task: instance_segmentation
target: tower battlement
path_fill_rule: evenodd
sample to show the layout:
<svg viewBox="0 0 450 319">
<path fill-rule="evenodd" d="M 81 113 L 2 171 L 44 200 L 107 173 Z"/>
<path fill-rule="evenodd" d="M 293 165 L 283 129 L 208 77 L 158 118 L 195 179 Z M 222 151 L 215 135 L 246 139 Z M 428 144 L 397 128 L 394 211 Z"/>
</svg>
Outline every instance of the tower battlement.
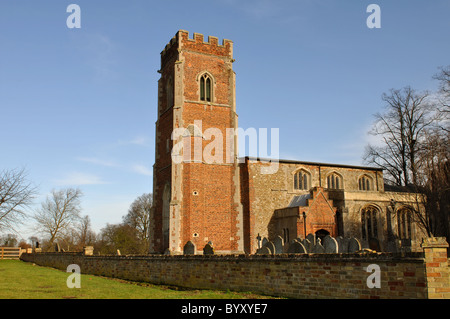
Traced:
<svg viewBox="0 0 450 319">
<path fill-rule="evenodd" d="M 184 49 L 201 52 L 211 52 L 213 49 L 216 55 L 226 56 L 232 59 L 233 45 L 233 41 L 227 39 L 223 39 L 221 44 L 219 44 L 219 38 L 212 36 L 208 36 L 206 43 L 203 34 L 197 33 L 194 32 L 192 38 L 189 37 L 189 32 L 185 30 L 179 30 L 173 38 L 169 42 L 161 53 L 161 58 L 164 58 L 167 53 L 173 48 L 180 49 Z"/>
</svg>

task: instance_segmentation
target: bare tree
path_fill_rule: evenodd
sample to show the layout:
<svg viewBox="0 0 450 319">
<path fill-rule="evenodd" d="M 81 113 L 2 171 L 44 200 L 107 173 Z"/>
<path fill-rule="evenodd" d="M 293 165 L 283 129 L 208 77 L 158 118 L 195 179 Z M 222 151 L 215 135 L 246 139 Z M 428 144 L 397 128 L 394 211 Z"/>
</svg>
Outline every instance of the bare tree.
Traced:
<svg viewBox="0 0 450 319">
<path fill-rule="evenodd" d="M 417 93 L 409 87 L 399 90 L 391 90 L 390 95 L 384 94 L 383 99 L 386 104 L 386 111 L 382 114 L 377 114 L 375 123 L 371 133 L 381 138 L 382 143 L 378 146 L 367 146 L 364 158 L 366 162 L 385 169 L 388 182 L 397 186 L 407 186 L 411 196 L 415 197 L 413 211 L 413 218 L 419 227 L 423 229 L 428 236 L 445 236 L 449 239 L 450 175 L 450 138 L 448 104 L 450 96 L 450 67 L 443 70 L 436 78 L 441 81 L 440 86 L 439 99 L 430 99 L 428 93 Z"/>
<path fill-rule="evenodd" d="M 81 201 L 80 201 L 82 194 L 81 190 L 69 188 L 57 191 L 53 190 L 51 195 L 42 204 L 40 209 L 36 211 L 34 218 L 36 221 L 38 230 L 49 236 L 48 244 L 51 249 L 56 239 L 62 239 L 65 234 L 71 231 L 80 218 L 81 206 Z"/>
<path fill-rule="evenodd" d="M 450 132 L 450 64 L 449 66 L 440 68 L 440 72 L 434 76 L 434 80 L 435 79 L 439 81 L 439 98 L 438 96 L 440 106 L 439 107 L 439 111 L 441 116 L 441 120 L 439 128 L 444 131 L 448 133 Z"/>
<path fill-rule="evenodd" d="M 145 246 L 144 251 L 148 248 L 149 240 L 149 229 L 150 211 L 152 204 L 152 193 L 145 193 L 137 198 L 131 205 L 127 215 L 123 217 L 123 223 L 128 225 L 136 229 L 138 233 L 138 237 L 142 242 Z"/>
<path fill-rule="evenodd" d="M 375 116 L 375 123 L 370 133 L 379 137 L 382 141 L 382 146 L 367 145 L 364 158 L 365 162 L 383 168 L 387 173 L 388 180 L 395 185 L 400 186 L 407 186 L 412 183 L 416 184 L 417 180 L 418 162 L 418 153 L 422 142 L 424 138 L 425 131 L 435 120 L 433 105 L 429 104 L 426 100 L 428 93 L 418 93 L 410 87 L 406 87 L 401 90 L 391 90 L 389 94 L 383 94 L 382 98 L 386 105 L 386 110 L 384 114 L 378 113 Z"/>
<path fill-rule="evenodd" d="M 92 231 L 90 217 L 87 215 L 80 219 L 77 229 L 78 240 L 78 244 L 79 248 L 81 248 L 87 245 L 91 245 L 95 242 L 96 236 L 94 232 Z"/>
<path fill-rule="evenodd" d="M 26 173 L 24 169 L 16 169 L 12 170 L 5 170 L 0 173 L 0 231 L 4 230 L 15 231 L 14 227 L 23 222 L 27 215 L 25 209 L 31 205 L 37 190 L 37 188 L 28 181 Z"/>
</svg>

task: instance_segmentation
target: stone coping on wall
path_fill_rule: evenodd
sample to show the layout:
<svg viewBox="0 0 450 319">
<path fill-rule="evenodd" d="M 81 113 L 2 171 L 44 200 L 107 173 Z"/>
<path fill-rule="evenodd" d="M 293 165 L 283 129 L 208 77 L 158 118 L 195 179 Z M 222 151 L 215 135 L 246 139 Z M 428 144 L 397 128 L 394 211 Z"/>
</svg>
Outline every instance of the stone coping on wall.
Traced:
<svg viewBox="0 0 450 319">
<path fill-rule="evenodd" d="M 88 259 L 105 259 L 128 260 L 141 260 L 146 259 L 150 261 L 170 260 L 209 261 L 219 261 L 249 262 L 253 261 L 258 262 L 264 261 L 283 262 L 290 262 L 294 261 L 303 262 L 311 261 L 316 262 L 372 262 L 374 261 L 424 263 L 424 252 L 392 253 L 348 253 L 326 254 L 316 254 L 312 253 L 304 254 L 288 254 L 260 255 L 234 254 L 212 255 L 166 255 L 160 254 L 138 255 L 96 255 L 86 256 L 81 252 L 45 252 L 43 253 L 32 253 L 38 255 L 50 255 L 81 256 Z"/>
</svg>

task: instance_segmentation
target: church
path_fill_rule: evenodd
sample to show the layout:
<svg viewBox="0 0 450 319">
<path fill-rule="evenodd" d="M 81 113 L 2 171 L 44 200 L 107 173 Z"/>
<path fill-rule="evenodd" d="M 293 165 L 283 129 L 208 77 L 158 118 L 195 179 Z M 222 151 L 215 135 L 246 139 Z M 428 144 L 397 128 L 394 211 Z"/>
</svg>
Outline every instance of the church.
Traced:
<svg viewBox="0 0 450 319">
<path fill-rule="evenodd" d="M 297 238 L 305 238 L 309 233 L 321 238 L 327 236 L 357 237 L 363 247 L 381 251 L 417 250 L 424 234 L 414 221 L 413 209 L 418 207 L 414 194 L 398 191 L 388 191 L 383 180 L 383 171 L 379 168 L 278 159 L 275 170 L 269 171 L 274 160 L 248 157 L 241 158 L 237 154 L 238 133 L 228 134 L 224 132 L 238 132 L 238 116 L 236 112 L 235 85 L 236 74 L 233 70 L 233 42 L 225 39 L 219 44 L 218 38 L 210 36 L 206 40 L 202 34 L 194 33 L 192 39 L 187 31 L 179 30 L 165 47 L 161 54 L 160 78 L 158 82 L 158 103 L 155 142 L 155 160 L 153 168 L 153 205 L 150 218 L 150 253 L 182 254 L 184 245 L 189 241 L 194 244 L 196 253 L 201 254 L 206 243 L 212 244 L 216 254 L 255 254 L 261 238 L 271 240 L 280 235 L 286 244 Z M 211 145 L 217 132 L 223 134 L 225 142 Z M 208 149 L 209 158 L 201 156 Z"/>
</svg>

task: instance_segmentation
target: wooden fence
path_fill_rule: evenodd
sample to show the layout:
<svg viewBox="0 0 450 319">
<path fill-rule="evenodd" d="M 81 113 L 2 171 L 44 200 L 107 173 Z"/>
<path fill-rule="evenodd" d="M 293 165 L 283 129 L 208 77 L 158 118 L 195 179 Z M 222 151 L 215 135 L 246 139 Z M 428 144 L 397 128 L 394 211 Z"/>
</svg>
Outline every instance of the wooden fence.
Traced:
<svg viewBox="0 0 450 319">
<path fill-rule="evenodd" d="M 0 259 L 19 259 L 22 252 L 21 248 L 19 247 L 0 247 Z"/>
</svg>

